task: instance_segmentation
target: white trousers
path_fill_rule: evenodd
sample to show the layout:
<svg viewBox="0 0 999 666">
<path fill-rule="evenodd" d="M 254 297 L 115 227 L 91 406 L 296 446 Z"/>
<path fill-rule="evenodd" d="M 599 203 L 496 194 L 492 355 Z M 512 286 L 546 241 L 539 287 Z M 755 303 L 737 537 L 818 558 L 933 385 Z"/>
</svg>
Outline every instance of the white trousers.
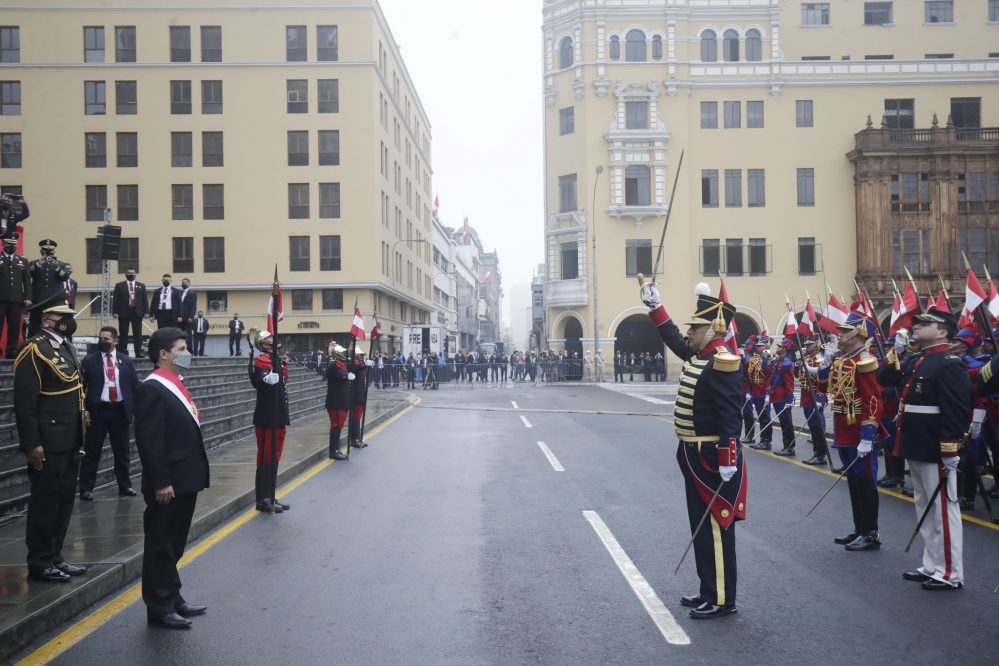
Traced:
<svg viewBox="0 0 999 666">
<path fill-rule="evenodd" d="M 924 547 L 921 571 L 934 579 L 952 584 L 963 583 L 963 572 L 962 523 L 957 490 L 957 473 L 951 472 L 945 486 L 934 501 L 932 509 L 920 529 Z M 913 487 L 917 520 L 921 517 L 929 501 L 943 476 L 945 468 L 939 464 L 908 460 Z"/>
</svg>

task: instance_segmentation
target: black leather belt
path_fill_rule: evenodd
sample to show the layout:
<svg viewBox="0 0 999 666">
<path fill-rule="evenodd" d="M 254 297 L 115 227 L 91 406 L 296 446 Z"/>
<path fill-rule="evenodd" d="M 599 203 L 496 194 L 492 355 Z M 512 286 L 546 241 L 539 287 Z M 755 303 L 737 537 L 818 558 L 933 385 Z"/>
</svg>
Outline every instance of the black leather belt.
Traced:
<svg viewBox="0 0 999 666">
<path fill-rule="evenodd" d="M 101 401 L 99 405 L 103 408 L 114 408 L 123 407 L 123 401 L 113 402 L 105 401 Z"/>
</svg>

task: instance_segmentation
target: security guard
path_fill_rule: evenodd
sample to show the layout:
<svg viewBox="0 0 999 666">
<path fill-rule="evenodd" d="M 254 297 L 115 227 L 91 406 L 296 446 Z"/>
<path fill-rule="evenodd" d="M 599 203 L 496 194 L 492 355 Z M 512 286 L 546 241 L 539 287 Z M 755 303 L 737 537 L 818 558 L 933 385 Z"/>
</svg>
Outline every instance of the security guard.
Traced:
<svg viewBox="0 0 999 666">
<path fill-rule="evenodd" d="M 6 342 L 5 355 L 7 359 L 12 359 L 20 340 L 23 308 L 30 305 L 31 287 L 31 280 L 27 259 L 15 253 L 19 235 L 14 232 L 3 237 L 3 251 L 0 255 L 0 332 L 6 327 Z"/>
<path fill-rule="evenodd" d="M 275 497 L 278 465 L 283 451 L 286 429 L 290 422 L 290 412 L 286 387 L 288 378 L 288 363 L 282 359 L 280 374 L 272 368 L 273 337 L 271 333 L 251 328 L 248 336 L 251 347 L 256 347 L 260 353 L 250 361 L 249 372 L 250 381 L 256 391 L 256 400 L 253 418 L 257 443 L 257 453 L 255 482 L 257 510 L 266 513 L 280 513 L 291 508 L 288 504 L 281 502 Z"/>
<path fill-rule="evenodd" d="M 21 449 L 27 459 L 31 491 L 28 508 L 26 531 L 28 578 L 33 581 L 52 582 L 68 582 L 70 577 L 85 574 L 85 568 L 67 563 L 61 552 L 73 508 L 83 442 L 83 389 L 80 378 L 80 362 L 71 340 L 76 329 L 75 312 L 66 303 L 64 295 L 57 294 L 32 306 L 39 314 L 41 332 L 26 340 L 18 352 L 14 365 L 14 406 Z"/>
<path fill-rule="evenodd" d="M 666 345 L 684 362 L 675 410 L 675 429 L 678 440 L 677 460 L 684 477 L 690 526 L 693 532 L 710 509 L 710 519 L 695 536 L 693 544 L 700 585 L 699 593 L 680 599 L 683 605 L 691 608 L 690 617 L 698 619 L 716 618 L 736 612 L 736 584 L 737 580 L 734 521 L 745 519 L 747 487 L 742 453 L 739 441 L 742 402 L 740 358 L 726 350 L 724 336 L 735 313 L 733 306 L 709 295 L 707 285 L 698 284 L 697 312 L 687 322 L 687 337 L 683 336 L 662 305 L 658 289 L 652 284 L 642 285 L 642 300 L 649 308 L 652 321 Z"/>
<path fill-rule="evenodd" d="M 70 278 L 63 262 L 59 261 L 55 254 L 57 243 L 50 239 L 44 239 L 39 242 L 42 258 L 30 262 L 29 269 L 31 281 L 31 301 L 35 304 L 42 302 L 54 295 L 65 291 L 64 283 Z M 29 321 L 29 335 L 36 335 L 40 330 L 41 311 L 31 307 Z"/>
</svg>

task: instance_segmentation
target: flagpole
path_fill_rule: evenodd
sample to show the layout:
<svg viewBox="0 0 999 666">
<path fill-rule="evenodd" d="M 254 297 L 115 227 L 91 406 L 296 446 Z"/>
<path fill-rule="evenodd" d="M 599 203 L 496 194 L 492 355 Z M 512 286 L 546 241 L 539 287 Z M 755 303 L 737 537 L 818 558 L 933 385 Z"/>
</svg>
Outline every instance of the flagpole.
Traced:
<svg viewBox="0 0 999 666">
<path fill-rule="evenodd" d="M 349 425 L 354 411 L 355 402 L 354 383 L 355 380 L 348 380 L 350 395 L 349 408 L 347 417 L 348 427 L 348 443 L 346 457 L 348 461 L 351 452 L 350 439 L 350 429 Z M 349 357 L 348 373 L 353 373 L 353 369 L 356 353 L 356 335 L 351 331 Z M 353 329 L 353 317 L 358 313 L 358 300 L 355 295 L 355 304 L 352 319 L 351 330 Z"/>
<path fill-rule="evenodd" d="M 941 286 L 941 289 L 944 295 L 949 310 L 953 313 L 953 308 L 949 294 L 942 277 L 938 272 L 937 276 Z"/>
<path fill-rule="evenodd" d="M 272 372 L 276 372 L 278 376 L 278 382 L 275 386 L 275 404 L 274 419 L 272 423 L 270 460 L 272 467 L 270 490 L 271 490 L 272 510 L 276 507 L 277 463 L 277 451 L 278 419 L 280 414 L 281 400 L 281 389 L 284 383 L 283 371 L 278 350 L 278 314 L 279 286 L 277 265 L 275 264 L 270 313 L 273 326 L 271 360 Z"/>
<path fill-rule="evenodd" d="M 882 359 L 885 359 L 885 351 L 882 337 L 880 324 L 877 320 L 876 315 L 873 311 L 873 306 L 868 295 L 859 285 L 858 281 L 854 278 L 854 283 L 862 302 L 862 307 L 866 310 L 871 307 L 871 315 L 874 319 L 875 329 L 875 339 Z M 865 312 L 865 319 L 870 319 Z"/>
<path fill-rule="evenodd" d="M 824 332 L 818 324 L 818 315 L 816 314 L 814 322 L 815 329 L 815 334 L 824 346 L 826 343 L 826 338 Z M 807 287 L 805 288 L 806 294 L 806 309 L 805 311 L 807 315 L 807 308 L 810 303 L 810 296 Z M 814 306 L 813 308 L 813 315 L 814 313 Z"/>
<path fill-rule="evenodd" d="M 367 411 L 365 402 L 365 407 L 362 413 L 362 418 L 358 435 L 358 443 L 363 445 L 363 436 L 365 428 Z M 372 360 L 377 333 L 371 335 L 367 360 Z M 364 371 L 365 375 L 365 393 L 370 385 L 370 367 Z M 377 329 L 377 312 L 373 311 L 373 320 Z M 381 377 L 382 385 L 384 388 L 384 377 Z"/>
<path fill-rule="evenodd" d="M 981 323 L 985 329 L 985 331 L 993 345 L 994 349 L 999 350 L 999 348 L 994 331 L 995 327 L 990 324 L 990 315 L 988 311 L 985 307 L 987 301 L 987 297 L 976 307 L 975 312 L 981 319 Z M 966 266 L 966 270 L 974 272 L 965 253 L 962 250 L 962 256 Z M 986 267 L 986 275 L 991 279 L 988 275 L 988 271 Z"/>
<path fill-rule="evenodd" d="M 803 374 L 805 378 L 805 384 L 811 396 L 813 407 L 813 418 L 815 418 L 817 426 L 823 440 L 823 444 L 826 451 L 826 455 L 827 463 L 831 472 L 833 471 L 834 467 L 823 423 L 824 418 L 824 407 L 820 406 L 811 382 L 811 376 L 807 370 L 803 347 L 799 331 L 796 326 L 795 331 Z M 792 300 L 790 304 L 792 308 L 796 307 Z M 806 417 L 806 426 L 809 420 Z M 823 418 L 819 418 L 821 413 Z M 819 328 L 816 322 L 816 328 Z"/>
</svg>

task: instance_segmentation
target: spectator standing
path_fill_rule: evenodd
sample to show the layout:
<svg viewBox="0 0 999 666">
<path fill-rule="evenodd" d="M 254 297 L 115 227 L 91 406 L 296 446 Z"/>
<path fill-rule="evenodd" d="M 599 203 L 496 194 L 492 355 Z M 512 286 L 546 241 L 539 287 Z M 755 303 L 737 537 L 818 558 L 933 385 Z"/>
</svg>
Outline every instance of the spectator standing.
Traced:
<svg viewBox="0 0 999 666">
<path fill-rule="evenodd" d="M 162 279 L 162 286 L 153 291 L 149 307 L 149 318 L 156 321 L 158 328 L 171 327 L 177 327 L 180 311 L 180 291 L 171 285 L 172 278 L 170 274 L 163 274 Z"/>
<path fill-rule="evenodd" d="M 178 322 L 178 327 L 185 331 L 187 335 L 188 348 L 196 355 L 198 354 L 193 351 L 193 335 L 194 331 L 193 322 L 198 309 L 197 305 L 198 297 L 197 292 L 192 289 L 190 280 L 187 278 L 183 278 L 181 283 L 180 300 Z"/>
<path fill-rule="evenodd" d="M 194 343 L 194 347 L 193 352 L 195 356 L 205 356 L 205 347 L 207 332 L 210 327 L 210 322 L 204 318 L 203 312 L 199 311 L 191 326 L 193 331 Z"/>
<path fill-rule="evenodd" d="M 230 320 L 228 325 L 229 331 L 229 337 L 228 342 L 229 346 L 230 356 L 241 356 L 241 351 L 242 333 L 245 328 L 244 324 L 239 318 L 238 313 L 234 313 L 233 319 Z"/>
<path fill-rule="evenodd" d="M 24 308 L 30 305 L 31 286 L 28 259 L 15 253 L 18 235 L 15 231 L 3 238 L 3 251 L 0 255 L 0 334 L 6 329 L 6 344 L 5 355 L 7 359 L 13 359 L 21 337 L 21 325 Z"/>
<path fill-rule="evenodd" d="M 126 268 L 125 280 L 115 284 L 112 300 L 112 313 L 118 320 L 119 324 L 121 347 L 119 351 L 123 354 L 127 354 L 127 348 L 130 326 L 134 353 L 137 358 L 142 357 L 142 322 L 147 313 L 146 288 L 144 283 L 137 281 L 137 273 L 134 267 Z"/>
<path fill-rule="evenodd" d="M 17 231 L 17 226 L 31 215 L 26 201 L 22 195 L 11 193 L 4 193 L 0 195 L 0 235 L 8 236 Z"/>
</svg>

